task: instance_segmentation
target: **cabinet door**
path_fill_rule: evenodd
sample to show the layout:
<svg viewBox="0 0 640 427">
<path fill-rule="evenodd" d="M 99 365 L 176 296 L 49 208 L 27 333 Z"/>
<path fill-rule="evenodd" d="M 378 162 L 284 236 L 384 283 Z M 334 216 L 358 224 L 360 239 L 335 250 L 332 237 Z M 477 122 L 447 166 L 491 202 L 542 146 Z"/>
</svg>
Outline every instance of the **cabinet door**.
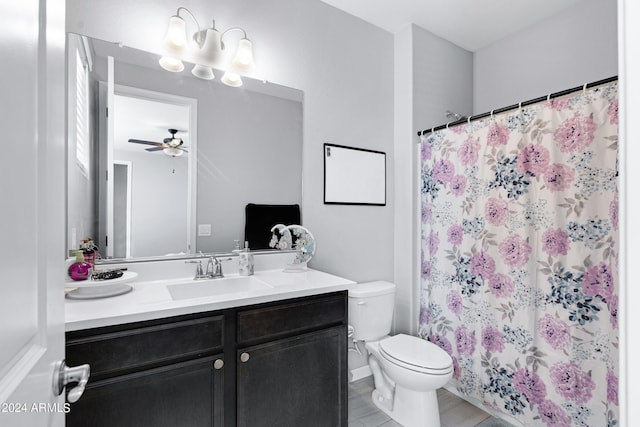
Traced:
<svg viewBox="0 0 640 427">
<path fill-rule="evenodd" d="M 347 426 L 346 331 L 344 325 L 328 329 L 241 349 L 237 353 L 237 425 L 241 427 L 256 427 L 269 426 L 280 427 Z"/>
<path fill-rule="evenodd" d="M 67 415 L 65 424 L 69 427 L 79 426 L 106 427 L 139 427 L 143 426 L 164 427 L 200 427 L 223 426 L 222 404 L 223 368 L 219 369 L 222 358 L 212 357 L 180 363 L 91 383 L 87 387 L 82 397 L 78 402 L 71 405 L 71 411 Z"/>
</svg>

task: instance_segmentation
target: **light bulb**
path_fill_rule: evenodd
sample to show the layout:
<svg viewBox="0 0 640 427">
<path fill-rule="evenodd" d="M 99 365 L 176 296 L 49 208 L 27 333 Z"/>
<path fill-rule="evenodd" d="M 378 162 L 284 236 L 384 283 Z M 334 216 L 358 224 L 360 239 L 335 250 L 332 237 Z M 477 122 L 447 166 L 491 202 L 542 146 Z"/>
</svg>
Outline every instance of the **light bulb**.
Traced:
<svg viewBox="0 0 640 427">
<path fill-rule="evenodd" d="M 186 49 L 187 44 L 186 31 L 186 23 L 180 16 L 176 15 L 169 18 L 169 24 L 164 41 L 164 46 L 166 53 L 177 55 L 182 54 Z"/>
<path fill-rule="evenodd" d="M 238 87 L 242 86 L 243 83 L 241 77 L 237 74 L 232 72 L 226 71 L 221 80 L 224 84 L 233 87 Z"/>
<path fill-rule="evenodd" d="M 192 74 L 197 77 L 201 79 L 207 80 L 211 80 L 215 78 L 214 74 L 211 68 L 202 65 L 196 64 L 192 70 Z"/>
<path fill-rule="evenodd" d="M 244 38 L 239 41 L 236 53 L 231 63 L 231 65 L 235 72 L 242 73 L 246 72 L 252 69 L 254 65 L 253 56 L 252 42 L 245 38 Z"/>
<path fill-rule="evenodd" d="M 162 56 L 158 63 L 166 70 L 172 72 L 180 72 L 184 70 L 184 65 L 180 59 L 175 58 L 167 56 Z"/>
</svg>

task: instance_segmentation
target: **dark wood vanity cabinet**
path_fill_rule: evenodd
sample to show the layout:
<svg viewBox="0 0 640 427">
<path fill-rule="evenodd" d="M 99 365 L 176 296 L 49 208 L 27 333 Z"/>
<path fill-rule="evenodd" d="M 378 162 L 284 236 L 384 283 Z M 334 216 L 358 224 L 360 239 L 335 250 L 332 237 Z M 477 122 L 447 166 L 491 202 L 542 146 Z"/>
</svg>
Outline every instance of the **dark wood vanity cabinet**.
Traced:
<svg viewBox="0 0 640 427">
<path fill-rule="evenodd" d="M 347 426 L 347 295 L 345 291 L 328 294 L 123 325 L 71 332 L 67 332 L 66 361 L 71 366 L 87 363 L 91 364 L 91 378 L 83 395 L 78 402 L 71 404 L 71 410 L 66 419 L 67 426 L 229 426 L 293 426 Z"/>
</svg>

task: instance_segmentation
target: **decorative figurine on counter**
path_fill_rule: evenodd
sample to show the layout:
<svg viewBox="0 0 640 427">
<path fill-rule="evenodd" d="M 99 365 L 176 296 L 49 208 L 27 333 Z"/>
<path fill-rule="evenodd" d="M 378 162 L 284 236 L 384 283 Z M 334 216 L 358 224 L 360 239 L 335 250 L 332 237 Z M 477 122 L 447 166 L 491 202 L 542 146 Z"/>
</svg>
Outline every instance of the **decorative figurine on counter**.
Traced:
<svg viewBox="0 0 640 427">
<path fill-rule="evenodd" d="M 284 272 L 302 272 L 307 270 L 307 263 L 311 260 L 314 255 L 316 247 L 315 239 L 310 231 L 301 225 L 292 225 L 286 226 L 282 224 L 278 224 L 271 228 L 272 238 L 269 244 L 270 247 L 284 250 L 293 248 L 296 252 L 295 260 L 284 268 Z M 276 235 L 275 231 L 279 231 L 280 237 Z M 293 235 L 296 239 L 294 244 Z"/>
</svg>

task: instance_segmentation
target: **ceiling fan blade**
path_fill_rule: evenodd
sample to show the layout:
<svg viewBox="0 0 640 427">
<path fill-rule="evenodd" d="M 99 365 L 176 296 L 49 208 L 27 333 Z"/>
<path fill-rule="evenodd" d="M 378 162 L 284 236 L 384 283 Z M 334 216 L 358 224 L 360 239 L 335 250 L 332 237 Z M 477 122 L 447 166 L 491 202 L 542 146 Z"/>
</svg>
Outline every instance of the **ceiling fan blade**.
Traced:
<svg viewBox="0 0 640 427">
<path fill-rule="evenodd" d="M 150 145 L 159 146 L 163 146 L 163 143 L 157 142 L 148 141 L 144 140 L 133 139 L 129 139 L 128 142 L 133 143 L 137 143 Z"/>
<path fill-rule="evenodd" d="M 163 147 L 159 146 L 161 147 L 148 148 L 144 150 L 149 151 L 150 151 L 150 152 L 163 150 L 166 147 Z"/>
</svg>

